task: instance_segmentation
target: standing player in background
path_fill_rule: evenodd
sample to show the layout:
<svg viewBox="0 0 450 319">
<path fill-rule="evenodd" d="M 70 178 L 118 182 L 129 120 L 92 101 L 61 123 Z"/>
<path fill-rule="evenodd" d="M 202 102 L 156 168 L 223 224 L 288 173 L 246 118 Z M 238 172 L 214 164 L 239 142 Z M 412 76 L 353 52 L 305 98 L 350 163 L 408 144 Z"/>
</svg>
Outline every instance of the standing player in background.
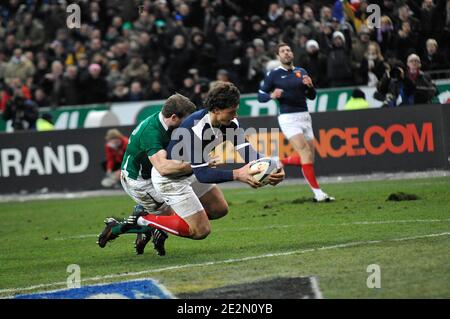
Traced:
<svg viewBox="0 0 450 319">
<path fill-rule="evenodd" d="M 322 191 L 316 179 L 314 168 L 314 147 L 313 143 L 314 137 L 311 119 L 306 102 L 306 98 L 313 100 L 316 96 L 316 91 L 311 79 L 305 69 L 293 65 L 294 56 L 289 44 L 282 43 L 277 46 L 277 57 L 281 63 L 280 67 L 276 68 L 268 73 L 259 91 L 258 96 L 259 102 L 267 102 L 272 99 L 278 100 L 280 107 L 280 114 L 278 117 L 279 125 L 282 131 L 299 156 L 291 156 L 280 161 L 285 165 L 294 165 L 301 166 L 303 175 L 308 182 L 314 194 L 314 200 L 318 202 L 331 201 L 335 200 Z"/>
</svg>

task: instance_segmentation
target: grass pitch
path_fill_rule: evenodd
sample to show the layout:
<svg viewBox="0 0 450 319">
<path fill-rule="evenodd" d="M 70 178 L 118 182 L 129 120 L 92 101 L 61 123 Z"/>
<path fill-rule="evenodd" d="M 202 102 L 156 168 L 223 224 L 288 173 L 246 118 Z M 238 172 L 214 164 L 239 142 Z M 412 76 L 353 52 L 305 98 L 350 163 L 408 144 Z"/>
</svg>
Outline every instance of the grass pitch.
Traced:
<svg viewBox="0 0 450 319">
<path fill-rule="evenodd" d="M 424 179 L 344 183 L 324 185 L 324 190 L 337 198 L 337 202 L 318 204 L 311 202 L 311 193 L 306 185 L 267 187 L 255 190 L 249 188 L 225 190 L 224 193 L 230 205 L 230 214 L 223 219 L 212 221 L 212 234 L 202 242 L 171 236 L 166 243 L 167 256 L 158 257 L 149 244 L 144 255 L 134 256 L 134 235 L 123 235 L 101 250 L 96 244 L 96 236 L 103 228 L 103 219 L 108 216 L 127 217 L 134 203 L 126 196 L 0 204 L 0 297 L 21 293 L 64 288 L 68 276 L 67 265 L 74 264 L 80 265 L 82 284 L 91 284 L 148 277 L 157 279 L 174 294 L 200 291 L 206 289 L 279 277 L 316 276 L 323 298 L 450 298 L 450 177 Z M 381 272 L 381 288 L 369 289 L 366 283 L 371 273 L 366 270 L 371 263 L 379 265 Z M 398 192 L 418 195 L 419 199 L 408 201 L 386 201 L 390 194 Z"/>
</svg>

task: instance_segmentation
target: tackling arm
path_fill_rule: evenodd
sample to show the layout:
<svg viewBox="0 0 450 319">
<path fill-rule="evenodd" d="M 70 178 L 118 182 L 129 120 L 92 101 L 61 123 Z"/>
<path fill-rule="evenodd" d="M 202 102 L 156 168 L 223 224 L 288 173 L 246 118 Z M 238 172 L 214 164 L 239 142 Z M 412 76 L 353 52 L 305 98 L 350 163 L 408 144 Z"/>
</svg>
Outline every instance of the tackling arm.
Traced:
<svg viewBox="0 0 450 319">
<path fill-rule="evenodd" d="M 181 175 L 190 174 L 192 171 L 191 165 L 188 163 L 176 160 L 171 160 L 167 159 L 167 152 L 164 150 L 159 150 L 155 155 L 148 157 L 153 166 L 157 169 L 161 176 L 174 175 Z"/>
</svg>

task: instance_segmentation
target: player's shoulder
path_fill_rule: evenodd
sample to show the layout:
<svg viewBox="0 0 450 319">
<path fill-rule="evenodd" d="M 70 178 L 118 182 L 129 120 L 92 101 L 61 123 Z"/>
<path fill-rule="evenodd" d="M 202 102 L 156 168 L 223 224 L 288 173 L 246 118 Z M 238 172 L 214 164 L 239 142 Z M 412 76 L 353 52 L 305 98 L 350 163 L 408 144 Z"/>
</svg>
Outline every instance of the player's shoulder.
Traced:
<svg viewBox="0 0 450 319">
<path fill-rule="evenodd" d="M 152 114 L 147 117 L 141 122 L 143 126 L 144 125 L 150 123 L 154 123 L 158 122 L 155 120 L 159 120 L 159 113 L 161 112 L 157 112 Z"/>
<path fill-rule="evenodd" d="M 273 68 L 274 69 L 268 71 L 266 74 L 268 76 L 274 76 L 283 74 L 283 68 L 282 70 L 281 66 L 280 66 Z"/>
<path fill-rule="evenodd" d="M 141 126 L 143 131 L 147 131 L 159 128 L 160 123 L 159 112 L 154 114 L 153 114 L 148 117 L 143 121 Z"/>
<path fill-rule="evenodd" d="M 189 128 L 194 126 L 197 122 L 204 120 L 205 120 L 208 114 L 208 110 L 204 109 L 202 109 L 192 113 L 187 117 L 184 119 L 180 126 L 183 127 Z"/>
<path fill-rule="evenodd" d="M 149 116 L 140 122 L 138 124 L 133 130 L 131 135 L 138 135 L 142 134 L 142 132 L 146 131 L 150 128 L 148 127 L 152 127 L 152 123 L 156 122 L 154 120 L 156 114 L 154 114 Z"/>
<path fill-rule="evenodd" d="M 239 122 L 237 118 L 233 118 L 235 119 L 231 120 L 230 124 L 226 125 L 224 125 L 221 127 L 225 129 L 229 128 L 236 129 L 240 127 Z"/>
</svg>

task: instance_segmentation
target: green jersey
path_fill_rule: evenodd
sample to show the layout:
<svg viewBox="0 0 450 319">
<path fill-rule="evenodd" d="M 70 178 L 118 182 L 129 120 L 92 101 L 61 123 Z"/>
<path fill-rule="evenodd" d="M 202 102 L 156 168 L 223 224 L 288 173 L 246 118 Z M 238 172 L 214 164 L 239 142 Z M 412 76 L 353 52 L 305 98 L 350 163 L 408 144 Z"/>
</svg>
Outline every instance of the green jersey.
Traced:
<svg viewBox="0 0 450 319">
<path fill-rule="evenodd" d="M 166 148 L 170 141 L 171 136 L 167 126 L 163 121 L 162 113 L 157 113 L 150 116 L 139 124 L 134 130 L 130 136 L 128 144 L 122 163 L 122 170 L 124 170 L 129 178 L 136 180 L 141 179 L 147 179 L 151 178 L 151 173 L 152 165 L 148 157 L 152 156 L 161 150 Z"/>
</svg>

